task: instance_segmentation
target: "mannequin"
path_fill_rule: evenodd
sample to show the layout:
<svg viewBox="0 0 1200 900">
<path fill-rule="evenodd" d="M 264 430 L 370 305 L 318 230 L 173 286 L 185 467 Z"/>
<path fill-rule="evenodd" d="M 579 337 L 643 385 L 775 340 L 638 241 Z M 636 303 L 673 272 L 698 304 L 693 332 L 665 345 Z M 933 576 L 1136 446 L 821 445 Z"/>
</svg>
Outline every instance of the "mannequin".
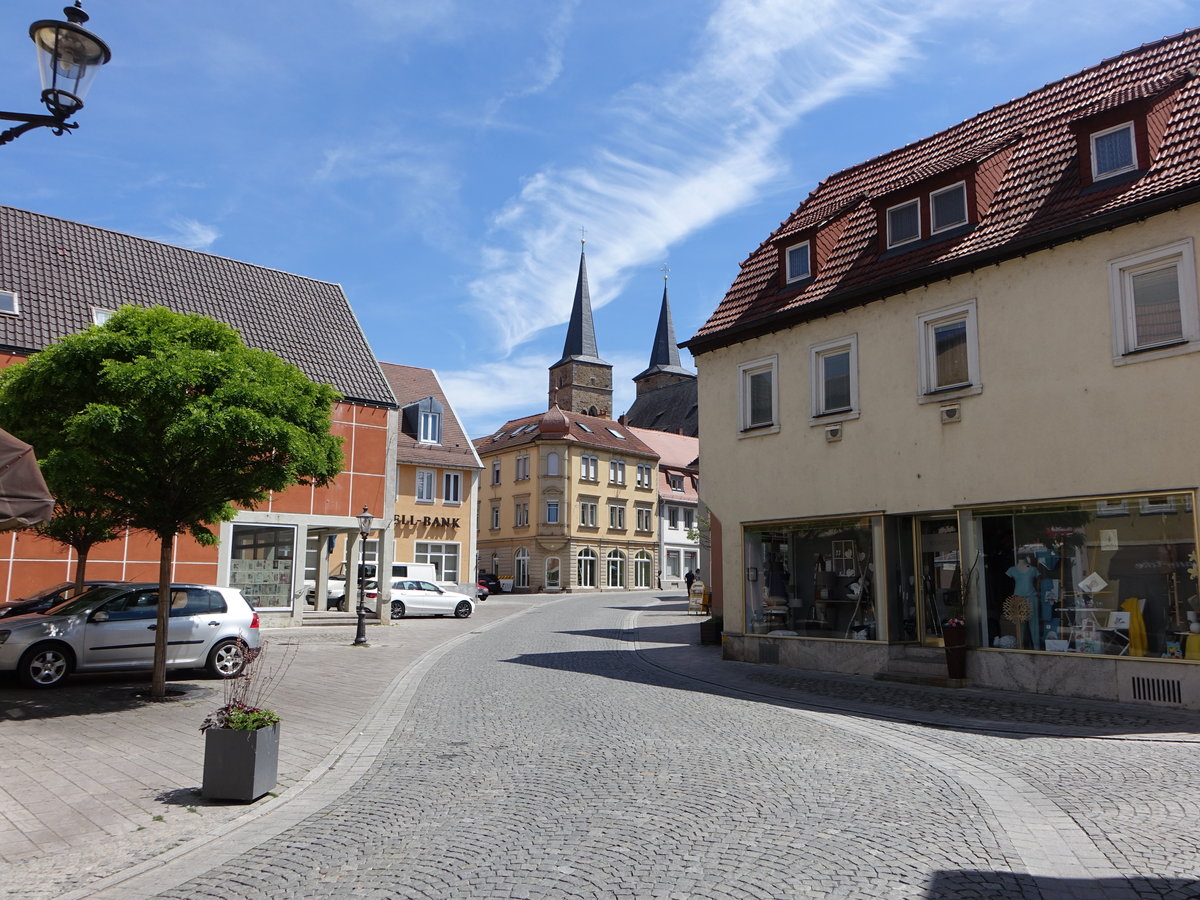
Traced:
<svg viewBox="0 0 1200 900">
<path fill-rule="evenodd" d="M 1035 649 L 1039 649 L 1041 639 L 1039 594 L 1037 588 L 1039 571 L 1032 558 L 1024 554 L 1005 572 L 1014 582 L 1013 595 L 1026 598 L 1030 609 L 1029 630 Z M 1017 626 L 1019 631 L 1024 627 L 1022 623 Z M 1022 644 L 1019 636 L 1018 647 Z"/>
</svg>

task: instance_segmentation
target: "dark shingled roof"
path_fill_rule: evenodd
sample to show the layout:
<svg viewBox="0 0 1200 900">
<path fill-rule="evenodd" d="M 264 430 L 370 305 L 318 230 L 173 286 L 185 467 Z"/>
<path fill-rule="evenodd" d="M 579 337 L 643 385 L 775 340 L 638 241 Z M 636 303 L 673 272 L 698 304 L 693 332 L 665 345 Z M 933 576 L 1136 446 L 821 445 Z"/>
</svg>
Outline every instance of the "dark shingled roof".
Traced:
<svg viewBox="0 0 1200 900">
<path fill-rule="evenodd" d="M 647 391 L 638 396 L 622 420 L 629 425 L 637 428 L 688 435 L 698 438 L 698 381 L 694 378 Z"/>
<path fill-rule="evenodd" d="M 1200 29 L 1194 29 L 1130 51 L 985 112 L 927 138 L 829 176 L 816 187 L 800 207 L 742 263 L 740 274 L 710 318 L 685 345 L 698 354 L 986 265 L 1022 255 L 1200 200 L 1200 79 L 1193 77 L 1200 64 Z M 877 226 L 880 207 L 897 191 L 922 179 L 949 174 L 959 167 L 977 167 L 980 181 L 978 223 L 896 250 L 882 253 Z M 1082 120 L 1132 102 L 1145 104 L 1158 148 L 1135 174 L 1082 186 L 1076 132 Z M 813 279 L 788 286 L 779 272 L 781 251 L 789 236 L 803 233 L 815 236 L 818 256 Z"/>
<path fill-rule="evenodd" d="M 581 252 L 577 282 L 567 334 L 564 343 L 562 357 L 554 366 L 573 360 L 609 366 L 605 361 L 599 358 L 594 328 L 587 275 L 585 253 Z"/>
<path fill-rule="evenodd" d="M 0 290 L 15 291 L 19 297 L 19 315 L 0 315 L 0 347 L 24 354 L 39 351 L 58 339 L 93 325 L 93 307 L 114 311 L 122 305 L 163 306 L 179 312 L 203 314 L 233 326 L 249 346 L 272 352 L 301 369 L 312 381 L 331 384 L 349 400 L 394 407 L 394 397 L 340 286 L 259 266 L 0 205 Z"/>
<path fill-rule="evenodd" d="M 449 466 L 465 468 L 481 468 L 473 447 L 448 401 L 434 371 L 430 369 L 381 362 L 381 367 L 401 408 L 431 396 L 436 398 L 444 408 L 441 425 L 441 444 L 437 445 L 419 443 L 416 436 L 406 433 L 402 426 L 397 433 L 397 462 Z"/>
</svg>

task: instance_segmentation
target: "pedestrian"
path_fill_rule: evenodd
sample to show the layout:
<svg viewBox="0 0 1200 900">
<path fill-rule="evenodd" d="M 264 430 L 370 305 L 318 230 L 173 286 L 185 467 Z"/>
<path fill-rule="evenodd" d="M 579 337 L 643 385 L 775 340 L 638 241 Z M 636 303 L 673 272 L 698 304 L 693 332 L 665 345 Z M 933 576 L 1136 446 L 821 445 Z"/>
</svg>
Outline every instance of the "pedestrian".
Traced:
<svg viewBox="0 0 1200 900">
<path fill-rule="evenodd" d="M 694 581 L 696 576 L 691 570 L 687 570 L 686 574 L 684 579 L 686 583 L 688 592 L 690 594 L 692 585 Z"/>
</svg>

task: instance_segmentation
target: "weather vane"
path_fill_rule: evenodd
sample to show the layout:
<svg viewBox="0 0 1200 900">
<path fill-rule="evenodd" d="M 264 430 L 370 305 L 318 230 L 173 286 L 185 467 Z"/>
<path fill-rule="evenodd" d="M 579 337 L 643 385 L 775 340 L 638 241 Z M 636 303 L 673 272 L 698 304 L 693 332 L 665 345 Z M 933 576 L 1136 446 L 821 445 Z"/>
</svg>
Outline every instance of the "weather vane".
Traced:
<svg viewBox="0 0 1200 900">
<path fill-rule="evenodd" d="M 664 281 L 668 280 L 671 269 L 668 264 L 664 264 L 659 268 L 664 274 Z"/>
<path fill-rule="evenodd" d="M 581 226 L 580 229 L 581 241 L 581 245 L 586 245 L 586 229 Z"/>
</svg>

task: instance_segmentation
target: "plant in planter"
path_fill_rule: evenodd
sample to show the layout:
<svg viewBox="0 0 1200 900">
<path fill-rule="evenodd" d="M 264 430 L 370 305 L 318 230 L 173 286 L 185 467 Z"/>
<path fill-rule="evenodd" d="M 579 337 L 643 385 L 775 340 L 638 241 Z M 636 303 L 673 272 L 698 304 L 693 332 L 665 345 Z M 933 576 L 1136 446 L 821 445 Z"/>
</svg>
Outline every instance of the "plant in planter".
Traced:
<svg viewBox="0 0 1200 900">
<path fill-rule="evenodd" d="M 274 668 L 264 667 L 264 654 L 269 643 L 265 640 L 257 651 L 246 650 L 248 662 L 241 676 L 224 682 L 224 704 L 206 717 L 200 728 L 205 737 L 205 747 L 202 794 L 205 799 L 253 801 L 269 792 L 277 783 L 279 735 L 281 716 L 264 706 L 267 697 L 282 677 L 298 648 L 297 643 L 284 644 L 284 651 Z"/>
</svg>

